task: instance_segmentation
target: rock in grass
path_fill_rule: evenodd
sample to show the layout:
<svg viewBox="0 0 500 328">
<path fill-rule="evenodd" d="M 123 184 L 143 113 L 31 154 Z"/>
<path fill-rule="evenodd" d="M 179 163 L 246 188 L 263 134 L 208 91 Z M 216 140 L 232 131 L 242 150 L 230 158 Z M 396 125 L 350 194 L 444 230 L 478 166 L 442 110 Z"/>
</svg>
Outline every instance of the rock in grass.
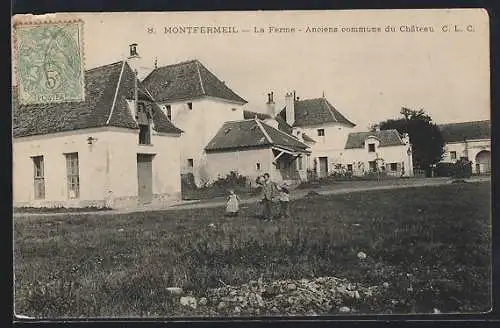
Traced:
<svg viewBox="0 0 500 328">
<path fill-rule="evenodd" d="M 296 290 L 296 288 L 297 288 L 295 284 L 291 283 L 287 285 L 287 290 L 292 291 Z"/>
<path fill-rule="evenodd" d="M 181 295 L 183 291 L 182 288 L 178 287 L 169 287 L 165 289 L 171 294 L 174 295 Z"/>
<path fill-rule="evenodd" d="M 198 308 L 197 307 L 197 302 L 196 298 L 195 298 L 191 296 L 183 296 L 185 297 L 181 297 L 180 300 L 181 305 L 190 307 L 194 309 Z"/>
<path fill-rule="evenodd" d="M 367 259 L 365 258 L 367 257 L 366 253 L 362 252 L 358 252 L 357 257 L 361 260 Z"/>
<path fill-rule="evenodd" d="M 348 313 L 352 310 L 350 308 L 346 306 L 343 306 L 339 308 L 339 311 L 342 313 Z"/>
<path fill-rule="evenodd" d="M 218 310 L 221 310 L 225 308 L 226 307 L 226 303 L 222 301 L 218 304 L 218 307 L 217 305 Z"/>
<path fill-rule="evenodd" d="M 208 301 L 207 298 L 203 297 L 201 299 L 200 297 L 199 303 L 202 307 L 203 306 L 207 305 Z"/>
</svg>

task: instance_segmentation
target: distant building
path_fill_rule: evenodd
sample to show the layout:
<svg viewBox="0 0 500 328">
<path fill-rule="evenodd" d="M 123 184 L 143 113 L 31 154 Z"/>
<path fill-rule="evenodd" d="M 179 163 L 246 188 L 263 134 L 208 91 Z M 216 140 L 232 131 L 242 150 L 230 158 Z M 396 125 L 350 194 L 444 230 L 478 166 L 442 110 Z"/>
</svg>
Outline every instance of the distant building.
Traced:
<svg viewBox="0 0 500 328">
<path fill-rule="evenodd" d="M 482 121 L 477 121 L 445 124 L 439 125 L 445 144 L 445 151 L 442 162 L 453 163 L 462 158 L 466 158 L 472 162 L 472 169 L 474 174 L 491 173 L 491 124 L 489 120 Z"/>
<path fill-rule="evenodd" d="M 296 136 L 304 136 L 304 141 L 310 140 L 312 161 L 309 165 L 316 170 L 319 177 L 325 177 L 336 171 L 349 171 L 354 175 L 363 175 L 371 171 L 382 171 L 394 176 L 413 176 L 413 162 L 410 141 L 408 135 L 401 135 L 395 130 L 388 130 L 369 132 L 353 132 L 355 124 L 338 111 L 325 97 L 301 100 L 294 93 L 286 93 L 285 100 L 285 107 L 278 114 L 276 119 L 279 123 L 279 128 Z"/>
<path fill-rule="evenodd" d="M 101 206 L 118 207 L 135 206 L 146 203 L 165 203 L 180 199 L 180 170 L 179 141 L 182 131 L 171 123 L 154 101 L 148 91 L 135 77 L 134 73 L 125 60 L 85 71 L 85 100 L 80 102 L 34 105 L 23 106 L 18 103 L 16 86 L 13 90 L 13 206 L 53 207 L 57 206 L 70 207 Z"/>
</svg>

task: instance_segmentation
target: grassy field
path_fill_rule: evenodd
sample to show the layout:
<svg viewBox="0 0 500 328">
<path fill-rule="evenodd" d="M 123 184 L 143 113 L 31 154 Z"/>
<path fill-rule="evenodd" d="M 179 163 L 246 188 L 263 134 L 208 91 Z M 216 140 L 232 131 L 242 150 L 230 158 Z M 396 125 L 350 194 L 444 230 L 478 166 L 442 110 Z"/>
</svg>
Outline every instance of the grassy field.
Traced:
<svg viewBox="0 0 500 328">
<path fill-rule="evenodd" d="M 266 223 L 252 217 L 253 208 L 244 208 L 241 217 L 230 219 L 223 217 L 223 208 L 200 209 L 108 215 L 72 215 L 14 218 L 15 294 L 16 313 L 43 317 L 62 316 L 70 317 L 89 316 L 172 316 L 192 314 L 179 306 L 165 288 L 177 285 L 201 297 L 206 289 L 227 284 L 238 285 L 260 277 L 269 280 L 330 275 L 372 285 L 387 282 L 392 284 L 385 293 L 360 306 L 360 311 L 367 313 L 385 313 L 432 312 L 433 307 L 445 312 L 472 312 L 489 310 L 491 295 L 490 256 L 491 252 L 490 183 L 468 183 L 443 186 L 353 193 L 345 195 L 321 196 L 291 202 L 293 218 L 287 221 Z M 367 261 L 359 261 L 356 255 L 360 250 L 368 255 Z M 408 290 L 408 273 L 411 277 L 412 290 Z"/>
</svg>

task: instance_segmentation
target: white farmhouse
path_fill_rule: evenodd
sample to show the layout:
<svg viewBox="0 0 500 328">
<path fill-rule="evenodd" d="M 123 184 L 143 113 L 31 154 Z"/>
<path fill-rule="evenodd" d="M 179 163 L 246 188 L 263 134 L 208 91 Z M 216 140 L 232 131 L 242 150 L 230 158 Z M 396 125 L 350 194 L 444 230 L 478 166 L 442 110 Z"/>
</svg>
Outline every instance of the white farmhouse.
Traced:
<svg viewBox="0 0 500 328">
<path fill-rule="evenodd" d="M 472 162 L 472 172 L 475 174 L 491 173 L 491 125 L 489 120 L 482 121 L 477 121 L 445 124 L 439 125 L 445 144 L 445 151 L 442 162 L 453 163 L 463 157 L 466 158 Z"/>
<path fill-rule="evenodd" d="M 206 147 L 209 177 L 215 178 L 219 175 L 224 176 L 232 171 L 236 172 L 253 180 L 258 176 L 268 172 L 273 181 L 278 182 L 286 181 L 291 184 L 307 179 L 307 157 L 310 153 L 309 146 L 296 138 L 284 132 L 257 117 L 250 119 L 226 122 Z"/>
<path fill-rule="evenodd" d="M 13 91 L 13 198 L 14 206 L 52 207 L 56 206 L 73 207 L 95 206 L 126 207 L 147 203 L 167 203 L 180 198 L 180 138 L 182 131 L 171 123 L 154 101 L 148 91 L 140 84 L 126 60 L 85 71 L 85 101 L 25 106 L 17 102 L 17 87 Z"/>
<path fill-rule="evenodd" d="M 279 123 L 279 128 L 298 137 L 302 137 L 304 141 L 314 139 L 308 142 L 311 146 L 311 167 L 315 168 L 319 177 L 325 177 L 335 171 L 340 170 L 349 170 L 355 175 L 362 175 L 371 171 L 384 171 L 391 175 L 398 176 L 413 176 L 413 162 L 409 137 L 405 135 L 401 135 L 395 130 L 389 130 L 369 132 L 353 132 L 355 124 L 339 112 L 324 96 L 320 98 L 300 100 L 294 92 L 285 94 L 285 107 L 279 113 L 276 118 Z"/>
<path fill-rule="evenodd" d="M 224 82 L 220 80 L 212 73 L 198 60 L 193 60 L 156 68 L 144 79 L 143 83 L 164 112 L 173 123 L 185 132 L 181 138 L 181 173 L 192 173 L 197 185 L 209 182 L 213 177 L 207 168 L 207 159 L 205 148 L 225 122 L 230 121 L 244 120 L 243 106 L 248 102 L 231 90 Z"/>
</svg>

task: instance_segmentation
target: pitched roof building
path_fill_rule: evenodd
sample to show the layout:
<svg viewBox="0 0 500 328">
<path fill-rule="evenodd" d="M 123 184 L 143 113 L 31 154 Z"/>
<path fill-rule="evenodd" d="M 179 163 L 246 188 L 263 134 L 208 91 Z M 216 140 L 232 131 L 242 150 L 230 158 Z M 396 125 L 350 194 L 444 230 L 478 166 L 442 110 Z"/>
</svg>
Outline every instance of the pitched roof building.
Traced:
<svg viewBox="0 0 500 328">
<path fill-rule="evenodd" d="M 21 137 L 54 133 L 96 127 L 111 126 L 132 129 L 138 129 L 137 123 L 128 107 L 127 100 L 134 98 L 134 73 L 128 64 L 124 61 L 114 63 L 85 71 L 85 100 L 80 102 L 58 103 L 23 105 L 19 104 L 17 94 L 17 87 L 13 87 L 13 137 Z M 183 131 L 172 124 L 158 106 L 154 103 L 153 99 L 147 90 L 138 81 L 138 98 L 146 101 L 146 105 L 152 114 L 153 126 L 157 132 L 172 133 L 180 133 Z"/>
<path fill-rule="evenodd" d="M 282 109 L 278 115 L 287 122 L 293 122 L 292 126 L 297 127 L 311 126 L 328 123 L 340 123 L 353 128 L 355 125 L 343 115 L 325 98 L 316 98 L 314 99 L 299 100 L 295 99 L 294 104 L 294 111 L 295 115 L 293 120 L 287 119 L 287 111 L 286 106 Z"/>
<path fill-rule="evenodd" d="M 105 206 L 114 208 L 153 204 L 163 205 L 180 199 L 180 161 L 176 154 L 180 151 L 179 141 L 182 131 L 173 124 L 162 111 L 148 91 L 137 79 L 136 75 L 125 60 L 85 71 L 85 100 L 76 102 L 21 105 L 17 98 L 17 88 L 13 88 L 13 201 L 16 206 L 70 207 Z"/>
<path fill-rule="evenodd" d="M 212 97 L 240 104 L 246 104 L 247 101 L 238 95 L 232 90 L 222 81 L 204 66 L 200 61 L 195 59 L 171 65 L 160 67 L 155 69 L 142 81 L 144 86 L 148 89 L 157 102 L 175 102 L 195 99 L 203 97 Z"/>
<path fill-rule="evenodd" d="M 308 152 L 308 146 L 294 137 L 275 128 L 256 118 L 246 120 L 226 122 L 205 148 L 207 152 L 214 151 L 224 151 L 248 148 L 255 148 L 276 146 L 294 152 Z"/>
<path fill-rule="evenodd" d="M 345 145 L 345 149 L 365 148 L 365 140 L 369 137 L 373 137 L 379 140 L 379 147 L 397 146 L 401 145 L 405 145 L 399 134 L 397 130 L 392 129 L 390 130 L 384 130 L 369 132 L 352 132 L 348 134 L 348 137 Z"/>
<path fill-rule="evenodd" d="M 454 123 L 443 124 L 439 125 L 444 141 L 448 143 L 451 142 L 463 142 L 464 140 L 491 139 L 491 124 L 490 120 L 483 120 L 481 121 L 477 121 Z"/>
</svg>

